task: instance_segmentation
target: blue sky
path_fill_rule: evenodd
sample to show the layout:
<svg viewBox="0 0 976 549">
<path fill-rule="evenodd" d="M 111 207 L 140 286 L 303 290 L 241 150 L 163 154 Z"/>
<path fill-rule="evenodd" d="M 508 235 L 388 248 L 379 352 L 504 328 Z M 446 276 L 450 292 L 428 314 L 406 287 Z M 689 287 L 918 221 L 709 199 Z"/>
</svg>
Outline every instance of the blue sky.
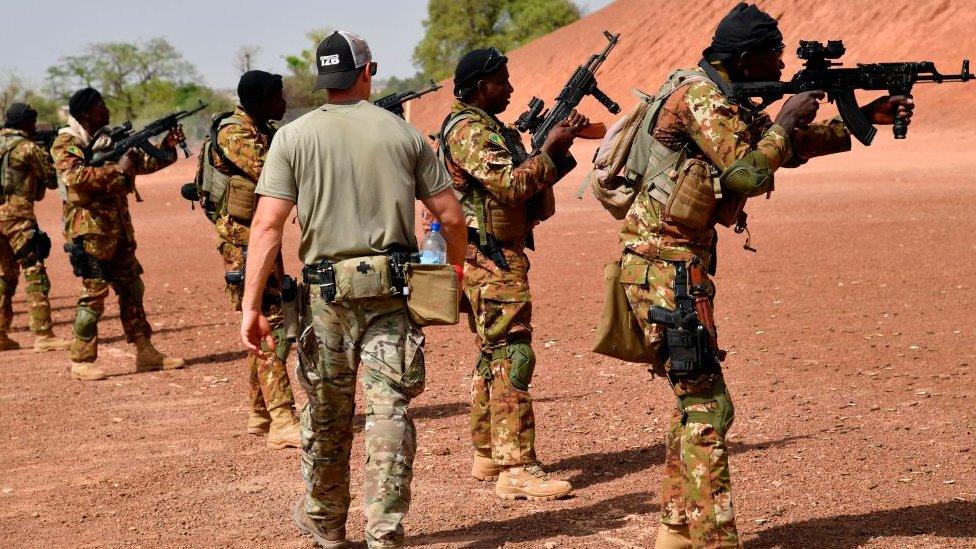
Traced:
<svg viewBox="0 0 976 549">
<path fill-rule="evenodd" d="M 36 85 L 42 84 L 47 68 L 62 56 L 78 54 L 87 43 L 107 41 L 138 41 L 159 36 L 165 37 L 196 67 L 207 85 L 225 88 L 235 87 L 238 73 L 234 63 L 235 53 L 241 45 L 252 44 L 262 47 L 255 61 L 255 68 L 283 72 L 282 56 L 300 51 L 308 45 L 305 33 L 310 29 L 322 27 L 340 28 L 360 33 L 368 40 L 380 65 L 381 76 L 408 76 L 415 72 L 411 59 L 413 49 L 423 34 L 421 22 L 426 16 L 426 0 L 272 0 L 157 0 L 43 0 L 36 2 L 17 2 L 4 0 L 0 23 L 0 80 L 14 73 Z M 612 0 L 579 0 L 578 4 L 590 13 L 608 4 Z"/>
</svg>

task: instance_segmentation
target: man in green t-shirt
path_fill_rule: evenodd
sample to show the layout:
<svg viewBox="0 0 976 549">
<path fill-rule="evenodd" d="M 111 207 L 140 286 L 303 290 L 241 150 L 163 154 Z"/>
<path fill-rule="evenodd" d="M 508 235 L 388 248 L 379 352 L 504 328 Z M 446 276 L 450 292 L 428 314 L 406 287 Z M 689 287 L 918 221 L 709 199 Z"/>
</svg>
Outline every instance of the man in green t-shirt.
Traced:
<svg viewBox="0 0 976 549">
<path fill-rule="evenodd" d="M 263 340 L 273 353 L 274 342 L 266 319 L 261 313 L 260 295 L 280 249 L 283 227 L 292 208 L 296 206 L 301 230 L 299 254 L 304 264 L 306 327 L 298 343 L 299 379 L 309 398 L 302 412 L 302 473 L 307 490 L 294 509 L 295 523 L 322 547 L 345 547 L 345 523 L 350 502 L 349 473 L 356 372 L 362 363 L 367 457 L 363 506 L 366 517 L 366 542 L 371 549 L 404 546 L 402 519 L 408 509 L 416 436 L 407 404 L 424 390 L 423 333 L 408 320 L 402 295 L 390 295 L 379 281 L 393 277 L 398 258 L 417 250 L 414 223 L 417 199 L 442 223 L 449 261 L 460 275 L 466 240 L 464 220 L 449 177 L 423 137 L 402 119 L 368 102 L 375 67 L 367 43 L 353 33 L 335 32 L 320 43 L 315 54 L 319 73 L 316 88 L 329 90 L 329 102 L 280 129 L 270 147 L 256 192 L 261 197 L 251 226 L 243 303 L 242 339 L 250 351 L 260 353 Z"/>
</svg>

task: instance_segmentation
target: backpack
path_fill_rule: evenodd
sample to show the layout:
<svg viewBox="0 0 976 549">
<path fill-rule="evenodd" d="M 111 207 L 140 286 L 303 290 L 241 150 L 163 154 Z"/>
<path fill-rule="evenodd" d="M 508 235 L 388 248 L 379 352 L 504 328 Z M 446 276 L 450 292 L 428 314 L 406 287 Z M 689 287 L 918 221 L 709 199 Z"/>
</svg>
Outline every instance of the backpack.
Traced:
<svg viewBox="0 0 976 549">
<path fill-rule="evenodd" d="M 26 138 L 14 135 L 15 136 L 6 136 L 0 140 L 0 172 L 0 199 L 15 192 L 17 181 L 16 175 L 13 170 L 9 165 L 9 155 L 20 145 L 28 140 Z"/>
<path fill-rule="evenodd" d="M 581 199 L 588 185 L 597 200 L 616 220 L 623 220 L 645 183 L 666 173 L 682 160 L 682 152 L 669 150 L 651 136 L 660 109 L 664 103 L 676 90 L 689 83 L 710 80 L 698 71 L 679 70 L 672 73 L 654 97 L 639 90 L 632 92 L 640 99 L 628 113 L 610 127 L 594 156 L 592 170 L 586 174 L 577 195 Z M 666 203 L 669 195 L 656 187 L 656 200 Z"/>
</svg>

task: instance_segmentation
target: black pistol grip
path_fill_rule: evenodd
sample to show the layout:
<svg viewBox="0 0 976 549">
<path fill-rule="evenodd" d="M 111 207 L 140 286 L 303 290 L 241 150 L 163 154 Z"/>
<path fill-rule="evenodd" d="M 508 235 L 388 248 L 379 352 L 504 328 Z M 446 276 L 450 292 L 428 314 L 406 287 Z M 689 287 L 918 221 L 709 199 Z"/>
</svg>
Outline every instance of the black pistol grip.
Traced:
<svg viewBox="0 0 976 549">
<path fill-rule="evenodd" d="M 610 113 L 617 114 L 620 112 L 620 106 L 594 84 L 591 90 L 591 95 L 607 108 Z"/>
</svg>

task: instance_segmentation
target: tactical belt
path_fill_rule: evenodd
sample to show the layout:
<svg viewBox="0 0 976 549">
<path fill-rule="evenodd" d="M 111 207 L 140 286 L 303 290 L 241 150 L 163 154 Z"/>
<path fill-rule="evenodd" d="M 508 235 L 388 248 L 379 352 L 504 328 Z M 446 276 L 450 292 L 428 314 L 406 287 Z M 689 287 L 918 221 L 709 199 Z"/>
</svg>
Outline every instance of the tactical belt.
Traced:
<svg viewBox="0 0 976 549">
<path fill-rule="evenodd" d="M 305 284 L 319 286 L 321 298 L 327 302 L 331 303 L 335 301 L 337 293 L 335 267 L 336 262 L 326 259 L 303 267 L 303 280 Z M 393 281 L 393 285 L 399 295 L 403 295 L 406 287 L 405 267 L 413 258 L 414 253 L 395 251 L 384 254 L 389 260 Z"/>
</svg>

